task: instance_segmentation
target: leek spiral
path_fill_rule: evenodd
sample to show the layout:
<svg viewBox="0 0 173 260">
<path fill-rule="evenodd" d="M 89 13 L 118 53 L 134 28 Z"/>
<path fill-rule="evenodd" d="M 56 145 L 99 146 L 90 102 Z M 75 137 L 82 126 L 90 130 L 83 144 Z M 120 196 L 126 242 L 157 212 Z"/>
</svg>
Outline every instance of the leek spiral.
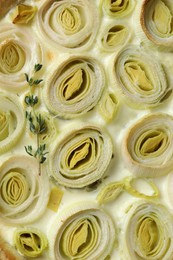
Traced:
<svg viewBox="0 0 173 260">
<path fill-rule="evenodd" d="M 18 141 L 21 137 L 23 133 L 25 125 L 25 115 L 19 100 L 16 96 L 8 93 L 8 95 L 4 93 L 0 93 L 0 101 L 1 99 L 0 106 L 0 154 L 1 154 L 7 151 L 13 147 Z"/>
<path fill-rule="evenodd" d="M 167 47 L 172 47 L 173 41 L 173 31 L 172 24 L 173 14 L 172 1 L 170 0 L 157 0 L 153 1 L 149 0 L 144 0 L 141 5 L 140 8 L 140 22 L 141 28 L 146 37 L 155 44 Z"/>
<path fill-rule="evenodd" d="M 34 258 L 39 256 L 42 254 L 43 250 L 45 250 L 48 245 L 48 242 L 46 236 L 39 230 L 35 228 L 19 228 L 15 230 L 14 234 L 14 238 L 13 238 L 15 246 L 20 253 L 25 256 L 28 257 Z"/>
<path fill-rule="evenodd" d="M 166 75 L 162 66 L 155 56 L 151 53 L 139 47 L 132 46 L 128 46 L 119 52 L 118 56 L 115 57 L 113 71 L 113 81 L 114 85 L 118 87 L 123 94 L 127 102 L 137 108 L 142 108 L 158 106 L 161 103 L 168 98 L 172 91 L 172 89 L 168 86 L 167 79 Z"/>
<path fill-rule="evenodd" d="M 173 165 L 173 139 L 172 135 L 173 123 L 173 117 L 167 114 L 160 113 L 146 115 L 141 119 L 128 130 L 123 143 L 123 158 L 127 166 L 136 176 L 147 177 L 158 177 L 165 174 L 169 173 L 172 169 Z"/>
<path fill-rule="evenodd" d="M 51 243 L 50 244 L 50 253 L 51 259 L 61 260 L 70 259 L 91 260 L 95 260 L 104 259 L 112 250 L 117 235 L 115 229 L 112 219 L 103 210 L 98 208 L 94 203 L 90 202 L 84 202 L 80 203 L 77 203 L 71 206 L 59 214 L 58 217 L 51 227 L 49 234 Z"/>
<path fill-rule="evenodd" d="M 131 33 L 127 25 L 123 23 L 119 24 L 116 22 L 114 22 L 110 24 L 101 29 L 101 30 L 97 38 L 97 41 L 100 48 L 107 52 L 114 52 L 118 50 L 118 49 L 122 49 L 123 46 L 126 45 L 129 40 L 131 36 Z"/>
<path fill-rule="evenodd" d="M 42 63 L 43 59 L 43 50 L 40 45 L 37 41 L 34 36 L 34 32 L 30 28 L 26 28 L 23 31 L 23 28 L 13 25 L 3 24 L 0 28 L 0 88 L 10 91 L 17 91 L 21 90 L 25 88 L 27 84 L 24 73 L 28 73 L 33 70 L 35 64 Z M 32 35 L 32 37 L 29 36 Z"/>
<path fill-rule="evenodd" d="M 49 111 L 59 117 L 66 118 L 73 118 L 84 114 L 93 108 L 98 102 L 102 94 L 105 84 L 105 78 L 104 71 L 102 67 L 96 59 L 89 57 L 78 56 L 80 57 L 72 57 L 68 59 L 58 67 L 46 82 L 46 86 L 44 92 L 44 100 L 47 107 Z"/>
<path fill-rule="evenodd" d="M 105 130 L 98 126 L 79 123 L 74 126 L 70 127 L 72 130 L 65 132 L 60 136 L 58 136 L 58 139 L 52 149 L 49 159 L 49 167 L 51 174 L 58 183 L 65 186 L 73 188 L 82 188 L 87 186 L 93 183 L 102 178 L 106 173 L 106 171 L 110 163 L 112 155 L 112 143 L 110 137 Z"/>
<path fill-rule="evenodd" d="M 40 30 L 42 34 L 50 43 L 63 50 L 64 49 L 70 51 L 78 50 L 82 51 L 88 49 L 93 42 L 96 36 L 98 30 L 99 22 L 99 17 L 97 9 L 95 4 L 90 0 L 84 0 L 86 1 L 78 0 L 60 0 L 62 1 L 46 0 L 39 10 L 38 15 L 39 24 Z"/>
<path fill-rule="evenodd" d="M 164 206 L 150 202 L 150 203 L 144 201 L 139 203 L 135 203 L 129 210 L 126 216 L 124 230 L 123 229 L 124 234 L 122 238 L 122 254 L 125 259 L 130 259 L 139 260 L 137 259 L 152 260 L 158 259 L 167 260 L 171 260 L 173 255 L 173 218 L 169 212 Z"/>
<path fill-rule="evenodd" d="M 45 172 L 42 172 L 42 176 L 39 176 L 39 169 L 38 162 L 33 158 L 26 156 L 21 156 L 17 155 L 10 158 L 3 163 L 0 168 L 0 209 L 1 207 L 0 217 L 9 223 L 17 225 L 32 222 L 39 218 L 45 210 L 49 199 L 49 185 L 48 178 Z"/>
</svg>

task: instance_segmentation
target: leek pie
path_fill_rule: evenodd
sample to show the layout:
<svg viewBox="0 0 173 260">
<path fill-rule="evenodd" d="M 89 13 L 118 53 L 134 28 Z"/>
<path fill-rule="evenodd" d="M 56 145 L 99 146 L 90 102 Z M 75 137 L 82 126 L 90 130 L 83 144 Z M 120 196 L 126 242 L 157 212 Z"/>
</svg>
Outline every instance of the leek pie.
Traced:
<svg viewBox="0 0 173 260">
<path fill-rule="evenodd" d="M 172 55 L 173 7 L 172 0 L 24 0 L 0 0 L 0 259 L 5 260 L 33 259 L 42 260 L 149 260 L 173 260 L 173 255 L 173 97 L 173 59 Z"/>
</svg>

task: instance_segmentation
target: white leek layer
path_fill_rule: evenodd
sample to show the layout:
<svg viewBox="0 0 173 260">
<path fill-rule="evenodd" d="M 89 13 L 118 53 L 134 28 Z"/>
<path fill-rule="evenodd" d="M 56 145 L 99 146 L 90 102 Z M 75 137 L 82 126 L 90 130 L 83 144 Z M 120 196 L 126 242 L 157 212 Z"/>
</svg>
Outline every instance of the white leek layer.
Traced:
<svg viewBox="0 0 173 260">
<path fill-rule="evenodd" d="M 65 186 L 73 188 L 82 188 L 87 186 L 93 183 L 102 178 L 106 173 L 106 171 L 110 163 L 113 151 L 112 143 L 110 137 L 104 129 L 96 125 L 92 125 L 80 123 L 69 126 L 69 130 L 65 132 L 56 140 L 49 157 L 49 170 L 51 174 L 58 183 Z"/>
<path fill-rule="evenodd" d="M 63 50 L 75 51 L 73 50 L 80 51 L 87 50 L 93 42 L 96 36 L 98 30 L 99 22 L 99 16 L 97 8 L 95 4 L 92 0 L 84 0 L 86 1 L 78 0 L 66 0 L 62 1 L 47 0 L 43 4 L 39 10 L 38 15 L 39 30 L 40 30 L 42 34 L 47 40 L 51 44 Z"/>
<path fill-rule="evenodd" d="M 131 170 L 131 172 L 137 176 L 154 177 L 158 177 L 162 175 L 166 174 L 172 170 L 173 164 L 173 138 L 172 134 L 173 130 L 173 117 L 167 114 L 161 113 L 154 114 L 150 114 L 145 116 L 138 121 L 129 129 L 124 137 L 122 153 L 125 162 L 127 167 Z"/>
<path fill-rule="evenodd" d="M 18 141 L 22 136 L 24 130 L 25 124 L 25 115 L 21 105 L 20 106 L 20 101 L 18 97 L 12 94 L 10 94 L 0 93 L 0 154 L 1 154 L 7 151 L 13 147 L 15 146 Z"/>
<path fill-rule="evenodd" d="M 47 107 L 49 111 L 59 117 L 68 118 L 73 118 L 81 115 L 86 113 L 90 110 L 96 106 L 102 94 L 105 84 L 105 74 L 103 69 L 100 63 L 95 59 L 91 57 L 81 56 L 74 56 L 76 57 L 71 57 L 65 61 L 56 68 L 53 73 L 47 80 L 44 91 L 44 100 Z"/>
<path fill-rule="evenodd" d="M 72 204 L 66 209 L 59 214 L 56 219 L 52 224 L 48 234 L 50 243 L 50 259 L 61 260 L 69 259 L 78 260 L 76 259 L 85 260 L 97 260 L 104 259 L 109 256 L 112 250 L 114 242 L 117 238 L 117 236 L 113 222 L 109 215 L 97 206 L 97 205 L 90 201 Z"/>
<path fill-rule="evenodd" d="M 45 210 L 49 199 L 49 183 L 48 178 L 45 171 L 42 171 L 42 175 L 39 175 L 39 166 L 37 160 L 28 156 L 12 156 L 2 164 L 0 168 L 0 206 L 1 208 L 0 217 L 9 223 L 17 225 L 27 223 L 33 222 L 41 216 Z"/>
<path fill-rule="evenodd" d="M 0 87 L 8 91 L 19 91 L 26 87 L 26 81 L 24 73 L 30 73 L 33 69 L 35 64 L 42 63 L 43 59 L 43 51 L 40 45 L 37 41 L 34 36 L 34 31 L 27 27 L 23 28 L 16 25 L 3 24 L 0 28 Z"/>
<path fill-rule="evenodd" d="M 164 206 L 150 202 L 141 201 L 133 204 L 126 213 L 125 223 L 122 232 L 123 232 L 121 240 L 122 252 L 123 259 L 132 259 L 136 260 L 140 259 L 147 260 L 154 260 L 158 259 L 167 260 L 171 260 L 173 256 L 173 218 L 169 212 Z"/>
<path fill-rule="evenodd" d="M 126 101 L 130 104 L 137 108 L 142 108 L 158 106 L 161 103 L 168 98 L 172 91 L 167 82 L 167 78 L 163 68 L 161 64 L 154 54 L 147 49 L 146 50 L 140 47 L 133 45 L 124 48 L 115 58 L 113 68 L 113 84 L 120 89 L 124 96 Z"/>
</svg>

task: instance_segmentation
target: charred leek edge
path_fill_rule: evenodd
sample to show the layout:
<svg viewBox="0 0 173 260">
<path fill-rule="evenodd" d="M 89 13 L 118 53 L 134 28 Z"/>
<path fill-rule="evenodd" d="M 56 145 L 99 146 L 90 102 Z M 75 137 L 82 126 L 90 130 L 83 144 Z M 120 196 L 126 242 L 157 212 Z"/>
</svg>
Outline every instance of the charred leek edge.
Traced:
<svg viewBox="0 0 173 260">
<path fill-rule="evenodd" d="M 159 191 L 157 187 L 152 180 L 142 179 L 145 181 L 149 184 L 153 191 L 154 192 L 150 195 L 144 194 L 146 193 L 141 193 L 141 192 L 134 188 L 134 183 L 140 178 L 134 178 L 130 176 L 125 178 L 122 181 L 118 182 L 113 182 L 106 185 L 99 193 L 97 197 L 97 201 L 101 204 L 109 202 L 115 200 L 123 191 L 127 191 L 130 194 L 136 197 L 141 198 L 148 199 L 152 199 L 158 197 L 159 193 Z"/>
<path fill-rule="evenodd" d="M 168 98 L 172 91 L 172 90 L 168 85 L 166 76 L 161 64 L 153 54 L 154 53 L 147 52 L 141 48 L 132 45 L 124 48 L 115 58 L 114 63 L 113 70 L 113 74 L 115 87 L 119 87 L 125 97 L 126 101 L 128 102 L 137 108 L 142 108 L 158 106 L 161 103 Z"/>
<path fill-rule="evenodd" d="M 163 206 L 159 204 L 145 202 L 143 201 L 132 205 L 130 209 L 127 213 L 125 221 L 125 230 L 123 230 L 122 243 L 121 241 L 122 249 L 122 254 L 125 259 L 138 259 L 153 260 L 157 259 L 170 260 L 172 259 L 173 251 L 173 219 L 171 215 L 167 209 Z"/>
<path fill-rule="evenodd" d="M 132 12 L 133 9 L 135 5 L 136 1 L 134 0 L 113 0 L 115 1 L 107 0 L 100 0 L 100 5 L 103 10 L 110 16 L 120 18 L 125 16 Z"/>
<path fill-rule="evenodd" d="M 2 24 L 0 28 L 0 88 L 7 90 L 14 91 L 20 91 L 26 87 L 26 81 L 24 73 L 31 72 L 35 64 L 42 63 L 43 55 L 43 51 L 40 45 L 34 38 L 34 32 L 29 28 L 18 27 L 15 25 Z"/>
<path fill-rule="evenodd" d="M 54 147 L 53 147 L 49 157 L 49 168 L 50 172 L 56 181 L 60 184 L 68 187 L 75 188 L 82 188 L 87 186 L 93 183 L 102 178 L 106 173 L 106 171 L 110 163 L 113 151 L 112 142 L 110 137 L 104 129 L 98 126 L 81 123 L 77 123 L 69 126 L 69 130 L 61 135 L 55 143 Z"/>
<path fill-rule="evenodd" d="M 126 24 L 123 23 L 119 24 L 116 22 L 114 22 L 110 24 L 101 29 L 97 38 L 97 42 L 100 48 L 107 52 L 113 52 L 123 48 L 123 46 L 126 45 L 129 40 L 131 36 L 131 32 Z"/>
<path fill-rule="evenodd" d="M 145 116 L 141 119 L 129 129 L 124 139 L 122 152 L 124 160 L 127 166 L 131 171 L 131 172 L 137 176 L 144 177 L 158 177 L 167 173 L 170 172 L 173 166 L 173 139 L 172 135 L 173 127 L 173 117 L 167 114 L 161 113 L 156 113 Z"/>
<path fill-rule="evenodd" d="M 0 93 L 0 154 L 1 154 L 7 151 L 13 147 L 21 137 L 23 133 L 25 125 L 25 116 L 21 105 L 20 104 L 20 100 L 14 95 L 10 94 Z"/>
<path fill-rule="evenodd" d="M 46 237 L 43 232 L 35 228 L 19 228 L 15 230 L 13 239 L 14 241 L 15 246 L 20 253 L 25 256 L 28 257 L 34 258 L 40 256 L 44 250 L 45 250 L 48 245 L 48 242 Z"/>
<path fill-rule="evenodd" d="M 119 106 L 119 102 L 114 93 L 110 92 L 105 92 L 107 93 L 104 93 L 98 105 L 99 111 L 101 115 L 104 119 L 106 122 L 110 122 L 114 117 L 117 111 Z"/>
<path fill-rule="evenodd" d="M 50 250 L 50 255 L 51 259 L 61 260 L 68 259 L 92 260 L 99 259 L 103 259 L 111 253 L 113 246 L 117 236 L 113 222 L 111 218 L 101 209 L 97 205 L 90 201 L 86 201 L 73 204 L 63 211 L 58 215 L 56 221 L 52 225 L 49 232 Z"/>
<path fill-rule="evenodd" d="M 67 50 L 76 51 L 80 50 L 81 51 L 86 50 L 90 47 L 94 40 L 96 36 L 98 30 L 99 22 L 99 17 L 97 8 L 93 1 L 87 0 L 84 1 L 80 0 L 71 0 L 70 2 L 67 0 L 62 1 L 46 0 L 39 10 L 38 15 L 38 22 L 40 30 L 42 34 L 51 44 L 53 44 L 61 50 Z"/>
<path fill-rule="evenodd" d="M 103 69 L 101 65 L 97 60 L 91 57 L 80 56 L 76 56 L 68 59 L 57 67 L 57 69 L 54 69 L 54 73 L 48 79 L 45 85 L 45 89 L 43 94 L 45 103 L 49 111 L 59 117 L 66 118 L 73 118 L 81 115 L 86 113 L 94 107 L 98 102 L 102 94 L 105 84 L 105 74 Z"/>
<path fill-rule="evenodd" d="M 17 225 L 27 223 L 33 222 L 41 216 L 45 210 L 49 199 L 49 185 L 48 178 L 45 172 L 43 171 L 41 178 L 38 173 L 38 162 L 33 158 L 26 156 L 13 156 L 7 160 L 1 165 L 0 170 L 0 209 L 1 207 L 0 217 L 7 221 L 8 223 Z"/>
<path fill-rule="evenodd" d="M 173 16 L 172 1 L 170 0 L 159 0 L 155 1 L 147 0 L 143 0 L 139 6 L 140 10 L 139 9 L 140 17 L 140 25 L 147 38 L 155 44 L 160 45 L 167 47 L 172 47 L 173 41 L 173 35 L 172 20 Z"/>
</svg>

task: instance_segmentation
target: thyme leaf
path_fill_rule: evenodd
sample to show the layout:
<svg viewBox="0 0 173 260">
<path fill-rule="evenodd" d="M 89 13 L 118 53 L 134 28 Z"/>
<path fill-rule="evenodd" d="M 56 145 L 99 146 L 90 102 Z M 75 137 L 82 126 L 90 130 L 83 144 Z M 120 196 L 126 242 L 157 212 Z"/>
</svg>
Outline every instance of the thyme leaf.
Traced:
<svg viewBox="0 0 173 260">
<path fill-rule="evenodd" d="M 35 72 L 39 71 L 40 69 L 41 71 L 42 65 L 43 64 L 35 64 L 34 69 Z"/>
</svg>

